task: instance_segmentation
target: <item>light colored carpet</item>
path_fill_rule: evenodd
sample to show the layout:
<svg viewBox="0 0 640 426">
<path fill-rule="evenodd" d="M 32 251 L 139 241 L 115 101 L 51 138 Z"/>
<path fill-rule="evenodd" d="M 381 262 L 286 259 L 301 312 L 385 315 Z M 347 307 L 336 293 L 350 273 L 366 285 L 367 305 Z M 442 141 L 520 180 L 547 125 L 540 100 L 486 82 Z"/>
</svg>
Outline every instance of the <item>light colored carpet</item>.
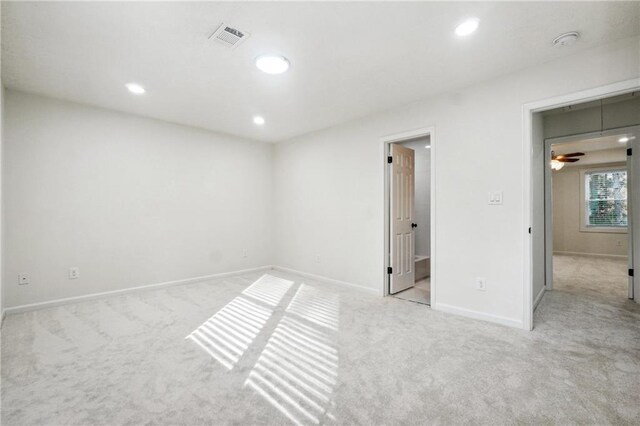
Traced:
<svg viewBox="0 0 640 426">
<path fill-rule="evenodd" d="M 63 424 L 112 425 L 129 424 L 387 424 L 499 424 L 532 423 L 631 424 L 640 422 L 640 308 L 625 298 L 624 264 L 605 259 L 558 258 L 558 289 L 545 295 L 535 316 L 536 330 L 527 332 L 433 311 L 426 306 L 389 297 L 380 298 L 282 273 L 256 274 L 143 292 L 6 317 L 2 335 L 2 425 Z"/>
</svg>

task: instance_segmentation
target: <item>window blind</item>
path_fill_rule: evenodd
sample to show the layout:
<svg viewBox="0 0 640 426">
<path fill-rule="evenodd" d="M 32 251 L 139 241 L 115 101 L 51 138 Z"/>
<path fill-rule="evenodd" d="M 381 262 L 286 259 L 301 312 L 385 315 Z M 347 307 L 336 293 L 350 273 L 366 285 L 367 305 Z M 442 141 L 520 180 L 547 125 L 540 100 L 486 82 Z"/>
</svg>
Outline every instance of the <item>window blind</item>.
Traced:
<svg viewBox="0 0 640 426">
<path fill-rule="evenodd" d="M 627 174 L 625 170 L 610 170 L 606 171 L 597 171 L 585 173 L 585 199 L 586 207 L 585 212 L 587 216 L 587 226 L 604 227 L 627 227 L 628 222 L 627 211 Z"/>
</svg>

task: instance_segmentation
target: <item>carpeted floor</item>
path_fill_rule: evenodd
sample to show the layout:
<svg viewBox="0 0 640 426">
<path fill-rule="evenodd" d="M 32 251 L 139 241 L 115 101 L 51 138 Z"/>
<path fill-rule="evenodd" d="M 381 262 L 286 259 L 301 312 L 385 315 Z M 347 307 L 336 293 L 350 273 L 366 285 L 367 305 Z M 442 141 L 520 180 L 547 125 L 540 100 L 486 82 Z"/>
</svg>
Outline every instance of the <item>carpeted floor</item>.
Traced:
<svg viewBox="0 0 640 426">
<path fill-rule="evenodd" d="M 609 259 L 558 257 L 556 290 L 547 293 L 535 315 L 536 330 L 527 332 L 434 311 L 426 306 L 393 298 L 380 298 L 282 273 L 256 274 L 137 293 L 6 317 L 2 333 L 2 425 L 59 424 L 115 425 L 126 424 L 365 424 L 512 424 L 516 423 L 595 424 L 638 424 L 640 420 L 640 307 L 626 299 L 626 264 Z"/>
</svg>

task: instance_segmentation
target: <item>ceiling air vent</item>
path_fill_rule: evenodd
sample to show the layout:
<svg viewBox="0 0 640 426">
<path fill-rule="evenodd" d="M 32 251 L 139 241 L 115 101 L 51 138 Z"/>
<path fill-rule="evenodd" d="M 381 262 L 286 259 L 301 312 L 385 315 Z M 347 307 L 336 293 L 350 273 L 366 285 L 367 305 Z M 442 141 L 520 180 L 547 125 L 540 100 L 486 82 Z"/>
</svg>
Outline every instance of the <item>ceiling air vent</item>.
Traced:
<svg viewBox="0 0 640 426">
<path fill-rule="evenodd" d="M 219 27 L 209 38 L 214 40 L 232 49 L 234 49 L 246 39 L 250 34 L 228 26 L 223 23 Z"/>
</svg>

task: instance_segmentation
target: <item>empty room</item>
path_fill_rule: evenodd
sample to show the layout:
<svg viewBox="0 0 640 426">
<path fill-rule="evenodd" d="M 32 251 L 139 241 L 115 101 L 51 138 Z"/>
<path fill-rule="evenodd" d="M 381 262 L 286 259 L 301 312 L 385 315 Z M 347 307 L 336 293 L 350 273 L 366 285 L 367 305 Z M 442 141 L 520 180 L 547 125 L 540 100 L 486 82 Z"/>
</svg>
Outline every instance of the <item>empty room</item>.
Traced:
<svg viewBox="0 0 640 426">
<path fill-rule="evenodd" d="M 0 45 L 0 308 L 0 422 L 4 425 L 179 425 L 640 424 L 640 281 L 634 274 L 640 250 L 640 2 L 310 2 L 58 2 L 2 1 Z"/>
</svg>

